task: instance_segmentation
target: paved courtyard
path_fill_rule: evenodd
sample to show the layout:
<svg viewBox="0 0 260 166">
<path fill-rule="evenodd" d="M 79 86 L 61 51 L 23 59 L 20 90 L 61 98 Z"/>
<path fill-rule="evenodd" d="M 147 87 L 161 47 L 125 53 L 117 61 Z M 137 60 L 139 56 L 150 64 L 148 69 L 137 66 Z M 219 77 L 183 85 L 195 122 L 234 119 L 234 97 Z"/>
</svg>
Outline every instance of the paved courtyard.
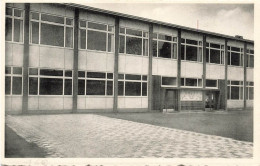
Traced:
<svg viewBox="0 0 260 166">
<path fill-rule="evenodd" d="M 88 114 L 65 114 L 61 115 L 40 115 L 18 116 L 6 116 L 6 124 L 20 136 L 24 138 L 27 142 L 32 142 L 47 150 L 48 157 L 70 157 L 107 158 L 136 158 L 153 157 L 176 158 L 252 158 L 253 150 L 253 144 L 249 142 L 239 141 L 229 138 L 203 134 L 187 131 L 157 126 L 124 120 L 106 117 L 98 115 Z"/>
</svg>

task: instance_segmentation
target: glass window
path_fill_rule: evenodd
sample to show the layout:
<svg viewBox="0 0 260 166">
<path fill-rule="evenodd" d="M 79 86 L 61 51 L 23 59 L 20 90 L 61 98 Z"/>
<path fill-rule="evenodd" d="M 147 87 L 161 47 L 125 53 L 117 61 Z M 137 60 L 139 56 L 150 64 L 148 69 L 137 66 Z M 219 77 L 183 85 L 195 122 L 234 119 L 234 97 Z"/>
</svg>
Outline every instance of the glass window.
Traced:
<svg viewBox="0 0 260 166">
<path fill-rule="evenodd" d="M 157 41 L 153 40 L 152 43 L 153 53 L 153 57 L 157 57 Z"/>
<path fill-rule="evenodd" d="M 13 74 L 20 74 L 21 76 L 22 72 L 22 68 L 20 67 L 13 67 Z"/>
<path fill-rule="evenodd" d="M 5 74 L 11 74 L 11 67 L 5 67 Z"/>
<path fill-rule="evenodd" d="M 158 41 L 158 57 L 167 58 L 171 58 L 171 43 L 166 42 Z"/>
<path fill-rule="evenodd" d="M 240 54 L 239 53 L 231 52 L 231 65 L 239 66 L 240 64 Z"/>
<path fill-rule="evenodd" d="M 197 52 L 197 47 L 190 46 L 186 46 L 186 60 L 193 61 L 197 61 L 197 56 L 198 50 Z"/>
<path fill-rule="evenodd" d="M 249 92 L 248 90 L 249 96 L 249 100 L 253 100 L 254 98 L 254 88 L 253 87 L 249 87 Z"/>
<path fill-rule="evenodd" d="M 118 94 L 119 96 L 123 96 L 124 94 L 124 82 L 122 81 L 118 81 Z"/>
<path fill-rule="evenodd" d="M 6 18 L 5 31 L 5 40 L 8 41 L 12 41 L 12 18 Z"/>
<path fill-rule="evenodd" d="M 106 31 L 107 29 L 107 25 L 95 23 L 91 22 L 88 22 L 88 28 L 100 30 L 102 30 Z"/>
<path fill-rule="evenodd" d="M 39 13 L 31 12 L 31 18 L 35 20 L 39 20 Z"/>
<path fill-rule="evenodd" d="M 65 84 L 64 91 L 64 95 L 72 95 L 72 79 L 65 79 Z"/>
<path fill-rule="evenodd" d="M 125 79 L 128 80 L 141 80 L 141 75 L 137 75 L 125 74 Z"/>
<path fill-rule="evenodd" d="M 185 80 L 186 83 L 186 86 L 197 86 L 197 79 L 186 78 L 186 82 Z"/>
<path fill-rule="evenodd" d="M 40 78 L 40 95 L 62 95 L 63 91 L 63 79 L 53 78 Z"/>
<path fill-rule="evenodd" d="M 109 79 L 113 79 L 113 73 L 107 73 L 107 78 Z"/>
<path fill-rule="evenodd" d="M 119 53 L 125 53 L 125 37 L 120 35 L 119 40 L 119 45 L 120 43 L 119 48 Z"/>
<path fill-rule="evenodd" d="M 80 29 L 79 33 L 80 39 L 80 48 L 82 49 L 86 49 L 86 30 L 84 29 Z"/>
<path fill-rule="evenodd" d="M 88 95 L 105 95 L 105 81 L 101 80 L 87 80 L 86 93 Z"/>
<path fill-rule="evenodd" d="M 142 83 L 142 96 L 147 96 L 147 83 L 143 82 Z"/>
<path fill-rule="evenodd" d="M 64 27 L 62 26 L 53 25 L 49 24 L 42 23 L 41 26 L 41 44 L 56 46 L 64 47 Z"/>
<path fill-rule="evenodd" d="M 106 33 L 102 32 L 100 32 L 88 30 L 87 36 L 88 34 L 87 41 L 87 48 L 91 50 L 107 51 L 106 50 Z"/>
<path fill-rule="evenodd" d="M 22 42 L 23 40 L 23 22 L 22 20 L 14 19 L 14 41 L 17 42 Z"/>
<path fill-rule="evenodd" d="M 107 95 L 113 95 L 113 81 L 107 81 Z"/>
<path fill-rule="evenodd" d="M 210 62 L 213 63 L 220 64 L 220 50 L 218 50 L 210 49 Z"/>
<path fill-rule="evenodd" d="M 29 95 L 37 95 L 38 93 L 38 77 L 29 77 Z"/>
<path fill-rule="evenodd" d="M 41 19 L 42 21 L 46 21 L 55 23 L 64 24 L 64 18 L 62 17 L 50 15 L 45 14 L 41 14 Z"/>
<path fill-rule="evenodd" d="M 162 77 L 162 85 L 172 85 L 176 86 L 177 84 L 177 79 L 174 77 Z"/>
<path fill-rule="evenodd" d="M 72 48 L 73 46 L 73 28 L 71 27 L 66 27 L 66 40 L 65 47 L 69 47 Z"/>
<path fill-rule="evenodd" d="M 11 94 L 11 77 L 9 76 L 5 76 L 5 94 L 7 95 Z"/>
<path fill-rule="evenodd" d="M 142 31 L 134 30 L 130 29 L 126 29 L 126 34 L 137 36 L 142 36 Z"/>
<path fill-rule="evenodd" d="M 78 95 L 85 95 L 85 80 L 79 79 L 78 82 Z"/>
<path fill-rule="evenodd" d="M 131 37 L 127 36 L 126 39 L 126 53 L 129 54 L 142 55 L 142 39 L 140 38 Z"/>
<path fill-rule="evenodd" d="M 141 82 L 125 82 L 125 96 L 141 96 Z"/>
<path fill-rule="evenodd" d="M 217 80 L 208 80 L 207 78 L 206 83 L 206 87 L 217 87 Z"/>
<path fill-rule="evenodd" d="M 83 71 L 78 71 L 78 77 L 85 77 L 85 72 Z"/>
<path fill-rule="evenodd" d="M 12 94 L 13 94 L 17 95 L 22 94 L 22 77 L 13 77 L 12 90 Z"/>
<path fill-rule="evenodd" d="M 6 8 L 6 15 L 12 16 L 12 9 L 10 8 Z"/>
<path fill-rule="evenodd" d="M 237 99 L 238 101 L 239 97 L 239 87 L 233 86 L 231 86 L 231 99 Z"/>
<path fill-rule="evenodd" d="M 106 73 L 94 72 L 87 72 L 87 78 L 106 78 Z"/>
<path fill-rule="evenodd" d="M 40 69 L 40 75 L 53 76 L 63 76 L 63 70 L 59 70 L 47 69 Z"/>
<path fill-rule="evenodd" d="M 37 22 L 31 22 L 31 42 L 37 44 L 39 44 L 39 23 Z"/>
</svg>

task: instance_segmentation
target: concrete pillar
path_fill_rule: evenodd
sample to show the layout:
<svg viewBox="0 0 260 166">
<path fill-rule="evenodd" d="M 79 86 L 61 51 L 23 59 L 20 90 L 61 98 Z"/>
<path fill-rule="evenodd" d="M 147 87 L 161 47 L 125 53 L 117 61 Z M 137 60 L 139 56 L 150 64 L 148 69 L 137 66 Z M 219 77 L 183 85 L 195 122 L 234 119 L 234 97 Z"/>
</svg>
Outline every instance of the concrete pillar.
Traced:
<svg viewBox="0 0 260 166">
<path fill-rule="evenodd" d="M 118 112 L 118 70 L 119 62 L 118 64 L 119 52 L 119 17 L 116 17 L 115 24 L 115 50 L 114 67 L 114 91 L 113 108 L 113 112 Z"/>
<path fill-rule="evenodd" d="M 243 100 L 244 102 L 244 108 L 245 110 L 247 106 L 246 105 L 246 99 L 247 101 L 246 97 L 247 89 L 246 90 L 247 76 L 247 62 L 248 58 L 247 53 L 247 44 L 245 41 L 244 46 L 244 63 L 243 61 L 244 67 L 244 88 L 243 86 L 244 92 Z"/>
<path fill-rule="evenodd" d="M 29 25 L 30 19 L 29 21 L 30 9 L 30 5 L 29 3 L 25 3 L 25 8 L 24 25 L 24 44 L 23 61 L 23 91 L 22 108 L 22 114 L 26 114 L 28 111 L 28 75 L 29 57 Z"/>
<path fill-rule="evenodd" d="M 228 79 L 227 81 L 228 67 L 228 47 L 227 45 L 228 41 L 229 40 L 225 39 L 225 74 L 224 89 L 224 108 L 227 112 L 227 92 L 228 90 L 227 85 L 228 85 L 227 83 Z"/>
<path fill-rule="evenodd" d="M 152 47 L 153 35 L 153 24 L 150 24 L 149 27 L 149 57 L 148 74 L 148 110 L 151 111 L 152 111 L 152 106 L 153 98 L 152 100 L 153 94 L 153 88 L 152 71 L 152 65 L 153 51 Z"/>
<path fill-rule="evenodd" d="M 181 111 L 181 106 L 180 95 L 181 79 L 181 29 L 178 29 L 177 44 L 178 49 L 177 54 L 178 54 L 177 57 L 177 88 L 178 86 L 177 93 L 177 111 Z"/>
<path fill-rule="evenodd" d="M 204 108 L 203 106 L 203 110 L 205 110 L 205 94 L 206 96 L 205 92 L 206 93 L 205 89 L 206 85 L 206 36 L 204 33 L 203 38 L 203 52 L 202 50 L 203 54 L 202 56 L 203 68 L 203 76 L 202 74 L 203 89 L 202 98 L 203 104 Z"/>
<path fill-rule="evenodd" d="M 79 23 L 79 9 L 77 8 L 75 8 L 75 12 L 74 25 L 74 57 L 73 74 L 73 101 L 72 112 L 75 113 L 77 112 L 77 104 L 78 88 L 78 39 Z"/>
</svg>

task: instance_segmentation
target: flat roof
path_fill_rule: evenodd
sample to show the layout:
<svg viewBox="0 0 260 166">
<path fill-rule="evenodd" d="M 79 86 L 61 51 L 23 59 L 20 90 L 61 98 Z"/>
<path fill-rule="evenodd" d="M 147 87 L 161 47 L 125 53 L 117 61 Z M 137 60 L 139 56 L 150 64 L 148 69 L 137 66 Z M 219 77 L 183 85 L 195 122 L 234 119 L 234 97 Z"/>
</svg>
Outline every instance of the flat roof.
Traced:
<svg viewBox="0 0 260 166">
<path fill-rule="evenodd" d="M 187 27 L 174 24 L 160 21 L 155 20 L 141 17 L 136 16 L 112 11 L 101 9 L 83 5 L 72 3 L 63 3 L 67 6 L 74 7 L 87 10 L 90 11 L 107 14 L 114 16 L 125 18 L 132 19 L 145 22 L 147 23 L 151 23 L 155 24 L 162 25 L 174 28 L 176 28 L 189 31 L 205 34 L 211 35 L 213 36 L 225 38 L 243 42 L 246 42 L 254 44 L 254 42 L 253 40 L 245 39 L 238 38 L 233 36 L 227 35 L 222 34 L 208 31 L 203 30 L 199 30 L 194 28 Z"/>
</svg>

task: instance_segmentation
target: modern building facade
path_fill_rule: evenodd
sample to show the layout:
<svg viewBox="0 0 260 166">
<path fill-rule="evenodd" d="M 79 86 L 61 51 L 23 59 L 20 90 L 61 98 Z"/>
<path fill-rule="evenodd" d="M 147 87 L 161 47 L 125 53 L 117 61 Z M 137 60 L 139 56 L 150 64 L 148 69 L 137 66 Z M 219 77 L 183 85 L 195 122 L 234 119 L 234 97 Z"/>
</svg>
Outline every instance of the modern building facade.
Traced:
<svg viewBox="0 0 260 166">
<path fill-rule="evenodd" d="M 167 109 L 174 109 L 179 111 L 188 110 L 202 110 L 206 108 L 221 109 L 253 108 L 254 84 L 254 42 L 240 37 L 235 37 L 189 28 L 167 23 L 104 10 L 75 4 L 66 4 L 8 3 L 6 7 L 5 54 L 5 103 L 6 113 L 62 112 L 135 111 L 149 111 Z"/>
</svg>

